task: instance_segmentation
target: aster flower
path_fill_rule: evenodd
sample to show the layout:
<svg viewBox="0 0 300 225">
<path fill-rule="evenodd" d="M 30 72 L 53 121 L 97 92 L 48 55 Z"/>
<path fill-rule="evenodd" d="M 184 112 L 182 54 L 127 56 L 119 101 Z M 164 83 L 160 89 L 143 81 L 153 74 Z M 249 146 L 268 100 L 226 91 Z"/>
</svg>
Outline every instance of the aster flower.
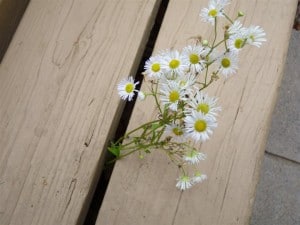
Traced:
<svg viewBox="0 0 300 225">
<path fill-rule="evenodd" d="M 203 153 L 197 151 L 193 149 L 193 150 L 190 151 L 186 153 L 183 157 L 184 161 L 185 161 L 190 164 L 196 164 L 200 162 L 201 160 L 205 160 L 206 159 L 206 155 Z"/>
<path fill-rule="evenodd" d="M 200 45 L 189 45 L 183 49 L 182 55 L 189 59 L 189 64 L 190 72 L 193 73 L 197 73 L 201 72 L 204 68 L 204 61 L 201 57 L 201 53 L 202 55 L 205 51 L 204 47 L 203 47 Z"/>
<path fill-rule="evenodd" d="M 190 99 L 192 100 L 187 104 L 191 107 L 186 109 L 185 113 L 188 115 L 192 113 L 192 111 L 195 111 L 200 112 L 205 115 L 209 115 L 213 117 L 217 116 L 217 114 L 220 110 L 221 112 L 221 107 L 218 107 L 216 106 L 217 102 L 217 98 L 211 97 L 204 93 L 199 91 L 197 91 L 194 98 Z"/>
<path fill-rule="evenodd" d="M 173 141 L 176 142 L 182 143 L 180 142 L 185 142 L 186 140 L 183 127 L 182 127 L 179 125 L 175 123 L 171 123 L 171 124 L 166 125 L 165 132 L 166 135 L 171 136 Z"/>
<path fill-rule="evenodd" d="M 132 76 L 128 77 L 130 78 L 124 79 L 119 83 L 117 87 L 119 95 L 122 98 L 120 99 L 131 101 L 135 94 L 134 92 L 137 92 L 136 87 L 137 84 L 139 84 L 139 82 L 135 82 L 134 84 L 134 80 Z"/>
<path fill-rule="evenodd" d="M 187 115 L 184 120 L 185 122 L 185 130 L 187 137 L 189 137 L 196 141 L 199 141 L 203 142 L 209 139 L 210 135 L 212 135 L 213 131 L 213 129 L 217 127 L 217 124 L 215 118 L 209 115 L 204 115 L 203 113 L 195 111 L 192 111 L 191 114 Z"/>
<path fill-rule="evenodd" d="M 250 45 L 257 46 L 255 47 L 260 47 L 262 43 L 266 41 L 265 36 L 266 35 L 264 31 L 261 27 L 257 26 L 251 26 L 247 29 L 246 30 L 247 41 L 246 43 Z"/>
<path fill-rule="evenodd" d="M 230 4 L 230 0 L 210 0 L 213 2 L 217 5 L 219 5 L 217 6 L 223 9 L 226 5 Z"/>
<path fill-rule="evenodd" d="M 189 62 L 187 58 L 179 53 L 178 51 L 174 50 L 168 50 L 162 53 L 161 66 L 163 72 L 169 74 L 169 73 L 174 74 L 174 73 L 180 75 L 184 74 L 184 73 L 188 68 Z"/>
<path fill-rule="evenodd" d="M 241 22 L 236 20 L 228 29 L 228 31 L 227 29 L 228 34 L 233 35 L 241 32 L 245 32 L 245 27 L 244 29 L 241 23 L 239 23 Z"/>
<path fill-rule="evenodd" d="M 221 74 L 222 74 L 226 77 L 228 77 L 228 75 L 231 75 L 235 73 L 238 68 L 237 63 L 238 65 L 238 58 L 236 53 L 232 52 L 233 53 L 227 53 L 221 56 L 218 61 L 219 61 L 220 70 Z"/>
<path fill-rule="evenodd" d="M 194 177 L 191 178 L 193 184 L 196 184 L 201 182 L 207 179 L 207 175 L 203 174 L 202 175 L 199 171 L 195 173 Z"/>
<path fill-rule="evenodd" d="M 194 74 L 188 73 L 186 75 L 182 76 L 178 76 L 175 81 L 178 83 L 181 88 L 186 90 L 187 93 L 190 93 L 192 89 L 191 88 L 196 82 L 196 76 Z"/>
<path fill-rule="evenodd" d="M 203 8 L 201 11 L 200 16 L 201 16 L 203 21 L 211 23 L 213 26 L 215 22 L 215 18 L 219 17 L 223 17 L 224 16 L 222 12 L 223 8 L 230 2 L 226 0 L 211 0 L 208 5 L 208 8 Z"/>
<path fill-rule="evenodd" d="M 169 81 L 168 83 L 161 85 L 161 101 L 163 105 L 167 105 L 169 108 L 169 109 L 173 111 L 177 111 L 179 101 L 187 99 L 185 97 L 185 91 L 181 88 L 177 82 L 173 81 Z"/>
<path fill-rule="evenodd" d="M 228 46 L 230 51 L 233 52 L 237 53 L 245 46 L 246 42 L 247 36 L 246 32 L 241 32 L 230 36 L 227 42 L 228 42 Z"/>
<path fill-rule="evenodd" d="M 150 57 L 146 62 L 144 68 L 145 69 L 144 74 L 150 78 L 160 78 L 163 72 L 162 73 L 161 64 L 161 57 L 159 56 L 152 56 L 154 57 Z"/>
<path fill-rule="evenodd" d="M 191 179 L 190 177 L 186 175 L 184 175 L 180 176 L 177 180 L 177 182 L 176 187 L 181 190 L 185 190 L 190 188 L 190 186 L 191 188 L 193 184 Z"/>
</svg>

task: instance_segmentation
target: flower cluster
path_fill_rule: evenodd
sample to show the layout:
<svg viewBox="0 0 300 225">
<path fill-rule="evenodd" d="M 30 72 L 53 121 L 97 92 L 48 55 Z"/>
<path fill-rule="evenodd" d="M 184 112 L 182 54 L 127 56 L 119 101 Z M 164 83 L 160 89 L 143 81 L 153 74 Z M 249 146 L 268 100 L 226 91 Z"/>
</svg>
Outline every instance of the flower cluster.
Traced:
<svg viewBox="0 0 300 225">
<path fill-rule="evenodd" d="M 154 150 L 162 150 L 179 169 L 180 173 L 176 186 L 179 190 L 184 190 L 206 179 L 206 175 L 201 173 L 196 166 L 200 161 L 205 160 L 206 155 L 192 146 L 196 143 L 202 143 L 208 140 L 217 126 L 217 117 L 221 109 L 217 103 L 217 98 L 209 96 L 203 91 L 221 76 L 225 78 L 237 72 L 239 52 L 247 45 L 260 47 L 262 42 L 266 41 L 263 29 L 257 26 L 244 27 L 238 19 L 244 15 L 240 11 L 234 21 L 224 12 L 224 7 L 229 4 L 229 0 L 210 0 L 208 7 L 201 10 L 200 15 L 203 21 L 210 23 L 215 27 L 214 38 L 211 42 L 204 40 L 195 40 L 195 43 L 184 47 L 181 51 L 169 49 L 152 56 L 146 61 L 144 75 L 146 81 L 151 84 L 148 93 L 137 90 L 138 83 L 132 77 L 122 80 L 118 86 L 119 95 L 124 100 L 132 101 L 136 93 L 141 101 L 150 96 L 155 99 L 158 115 L 156 120 L 146 123 L 128 133 L 111 145 L 109 149 L 118 159 L 126 156 L 134 152 L 138 152 L 140 157 L 144 158 L 144 153 L 149 153 Z M 217 42 L 217 23 L 220 18 L 226 19 L 229 24 L 225 27 L 222 39 Z"/>
</svg>

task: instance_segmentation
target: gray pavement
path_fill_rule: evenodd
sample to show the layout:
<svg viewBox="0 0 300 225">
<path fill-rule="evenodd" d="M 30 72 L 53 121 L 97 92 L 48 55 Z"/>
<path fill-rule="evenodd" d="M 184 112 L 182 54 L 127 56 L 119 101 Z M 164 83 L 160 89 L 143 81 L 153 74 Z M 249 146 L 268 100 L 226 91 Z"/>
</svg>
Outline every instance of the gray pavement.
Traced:
<svg viewBox="0 0 300 225">
<path fill-rule="evenodd" d="M 300 225 L 300 31 L 293 30 L 288 52 L 286 64 L 278 100 L 273 113 L 271 127 L 264 157 L 260 178 L 256 192 L 256 196 L 250 225 Z"/>
</svg>

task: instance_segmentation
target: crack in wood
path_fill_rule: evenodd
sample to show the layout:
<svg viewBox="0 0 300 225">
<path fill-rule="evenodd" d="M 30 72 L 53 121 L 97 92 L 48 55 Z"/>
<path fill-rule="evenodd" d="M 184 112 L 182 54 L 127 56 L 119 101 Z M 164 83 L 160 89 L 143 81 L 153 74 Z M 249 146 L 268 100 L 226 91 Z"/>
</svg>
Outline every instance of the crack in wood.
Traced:
<svg viewBox="0 0 300 225">
<path fill-rule="evenodd" d="M 62 216 L 64 216 L 69 206 L 72 199 L 73 194 L 76 187 L 77 181 L 76 177 L 75 179 L 74 177 L 71 181 L 71 182 L 68 189 L 67 203 L 64 209 Z"/>
<path fill-rule="evenodd" d="M 172 225 L 176 224 L 175 223 L 176 216 L 179 208 L 180 202 L 182 197 L 183 191 L 181 191 L 179 197 L 176 207 L 174 214 L 174 216 L 172 220 Z"/>
<path fill-rule="evenodd" d="M 94 128 L 91 134 L 92 135 L 89 135 L 86 139 L 84 143 L 85 147 L 88 147 L 89 146 L 94 135 L 94 132 L 95 128 Z"/>
</svg>

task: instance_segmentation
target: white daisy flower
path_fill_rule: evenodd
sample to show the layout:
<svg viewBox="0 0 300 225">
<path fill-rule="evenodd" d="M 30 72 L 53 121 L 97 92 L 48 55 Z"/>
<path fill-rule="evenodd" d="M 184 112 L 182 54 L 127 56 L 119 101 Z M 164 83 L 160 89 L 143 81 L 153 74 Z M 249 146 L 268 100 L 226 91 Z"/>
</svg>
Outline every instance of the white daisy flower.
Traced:
<svg viewBox="0 0 300 225">
<path fill-rule="evenodd" d="M 233 53 L 227 53 L 223 55 L 219 58 L 220 73 L 224 75 L 226 77 L 235 73 L 238 68 L 238 59 L 237 54 L 232 52 Z"/>
<path fill-rule="evenodd" d="M 137 92 L 136 87 L 137 84 L 139 84 L 139 82 L 135 82 L 134 84 L 134 80 L 132 76 L 128 77 L 130 78 L 124 79 L 119 83 L 117 87 L 119 95 L 120 95 L 121 99 L 131 101 L 135 94 L 133 93 L 136 92 Z"/>
<path fill-rule="evenodd" d="M 177 82 L 173 81 L 169 81 L 168 83 L 161 85 L 161 101 L 163 105 L 167 105 L 171 111 L 177 111 L 179 101 L 187 99 L 185 97 L 185 92 L 180 86 Z"/>
<path fill-rule="evenodd" d="M 173 141 L 176 142 L 180 142 L 178 143 L 184 142 L 186 141 L 183 127 L 182 127 L 179 125 L 175 123 L 170 124 L 166 125 L 165 132 L 165 133 L 167 136 L 171 136 Z"/>
<path fill-rule="evenodd" d="M 196 82 L 196 76 L 194 74 L 188 73 L 186 75 L 182 76 L 178 76 L 176 80 L 174 81 L 178 82 L 179 86 L 183 89 L 188 89 L 192 87 Z M 188 90 L 187 92 L 189 92 Z"/>
<path fill-rule="evenodd" d="M 221 112 L 221 107 L 218 107 L 216 106 L 218 99 L 213 97 L 210 97 L 202 92 L 201 91 L 197 91 L 194 98 L 192 98 L 190 102 L 188 104 L 191 108 L 186 109 L 186 114 L 188 115 L 192 113 L 192 111 L 195 111 L 200 112 L 205 115 L 209 115 L 213 117 L 217 116 L 217 114 L 220 110 Z"/>
<path fill-rule="evenodd" d="M 183 50 L 182 55 L 189 59 L 189 64 L 190 72 L 193 73 L 197 73 L 201 72 L 204 68 L 204 62 L 205 62 L 201 57 L 201 53 L 202 55 L 205 51 L 204 47 L 199 45 L 188 45 L 190 46 L 186 46 Z"/>
<path fill-rule="evenodd" d="M 230 0 L 210 0 L 215 3 L 213 4 L 219 5 L 217 6 L 223 9 L 226 5 L 230 4 Z"/>
<path fill-rule="evenodd" d="M 252 45 L 258 47 L 260 47 L 262 43 L 266 41 L 265 35 L 266 35 L 264 31 L 261 27 L 257 26 L 250 26 L 250 27 L 246 29 L 247 40 L 247 44 Z"/>
<path fill-rule="evenodd" d="M 177 182 L 176 187 L 181 190 L 183 191 L 184 190 L 189 189 L 193 185 L 192 181 L 190 177 L 186 175 L 184 175 L 180 176 L 177 180 Z"/>
<path fill-rule="evenodd" d="M 184 73 L 188 68 L 189 62 L 187 58 L 179 53 L 178 51 L 174 50 L 166 50 L 162 55 L 161 67 L 165 73 L 170 74 L 168 73 L 174 74 L 183 75 Z"/>
<path fill-rule="evenodd" d="M 236 20 L 228 29 L 227 31 L 229 35 L 233 35 L 241 32 L 245 32 L 245 28 L 243 28 L 243 26 L 240 21 Z"/>
<path fill-rule="evenodd" d="M 200 162 L 201 160 L 205 160 L 206 159 L 206 155 L 203 153 L 199 152 L 195 150 L 192 150 L 188 152 L 183 156 L 184 161 L 185 161 L 190 164 L 196 164 Z"/>
<path fill-rule="evenodd" d="M 245 32 L 242 32 L 238 33 L 229 37 L 228 42 L 227 40 L 229 50 L 232 52 L 238 53 L 241 49 L 245 46 L 247 37 Z"/>
<path fill-rule="evenodd" d="M 160 83 L 166 83 L 170 81 L 174 81 L 180 77 L 180 75 L 171 71 L 167 72 L 164 72 L 160 79 Z"/>
<path fill-rule="evenodd" d="M 194 176 L 194 177 L 191 178 L 193 184 L 196 184 L 201 182 L 207 179 L 207 175 L 203 174 L 199 173 L 201 172 L 196 172 Z"/>
<path fill-rule="evenodd" d="M 148 76 L 150 78 L 160 78 L 162 74 L 161 63 L 161 57 L 159 56 L 152 56 L 154 57 L 150 57 L 146 62 L 144 68 L 145 69 L 144 74 Z"/>
<path fill-rule="evenodd" d="M 215 22 L 215 18 L 219 17 L 223 17 L 224 16 L 222 12 L 222 11 L 226 4 L 227 5 L 229 1 L 225 0 L 211 0 L 208 5 L 208 8 L 203 8 L 201 11 L 200 16 L 201 16 L 203 21 L 211 23 L 213 26 Z"/>
<path fill-rule="evenodd" d="M 200 141 L 203 142 L 209 139 L 210 135 L 212 135 L 213 131 L 212 130 L 217 127 L 217 125 L 216 121 L 213 116 L 208 115 L 204 115 L 203 113 L 195 111 L 192 111 L 191 114 L 187 115 L 184 120 L 185 122 L 185 128 L 186 136 L 191 138 L 196 141 Z"/>
</svg>

